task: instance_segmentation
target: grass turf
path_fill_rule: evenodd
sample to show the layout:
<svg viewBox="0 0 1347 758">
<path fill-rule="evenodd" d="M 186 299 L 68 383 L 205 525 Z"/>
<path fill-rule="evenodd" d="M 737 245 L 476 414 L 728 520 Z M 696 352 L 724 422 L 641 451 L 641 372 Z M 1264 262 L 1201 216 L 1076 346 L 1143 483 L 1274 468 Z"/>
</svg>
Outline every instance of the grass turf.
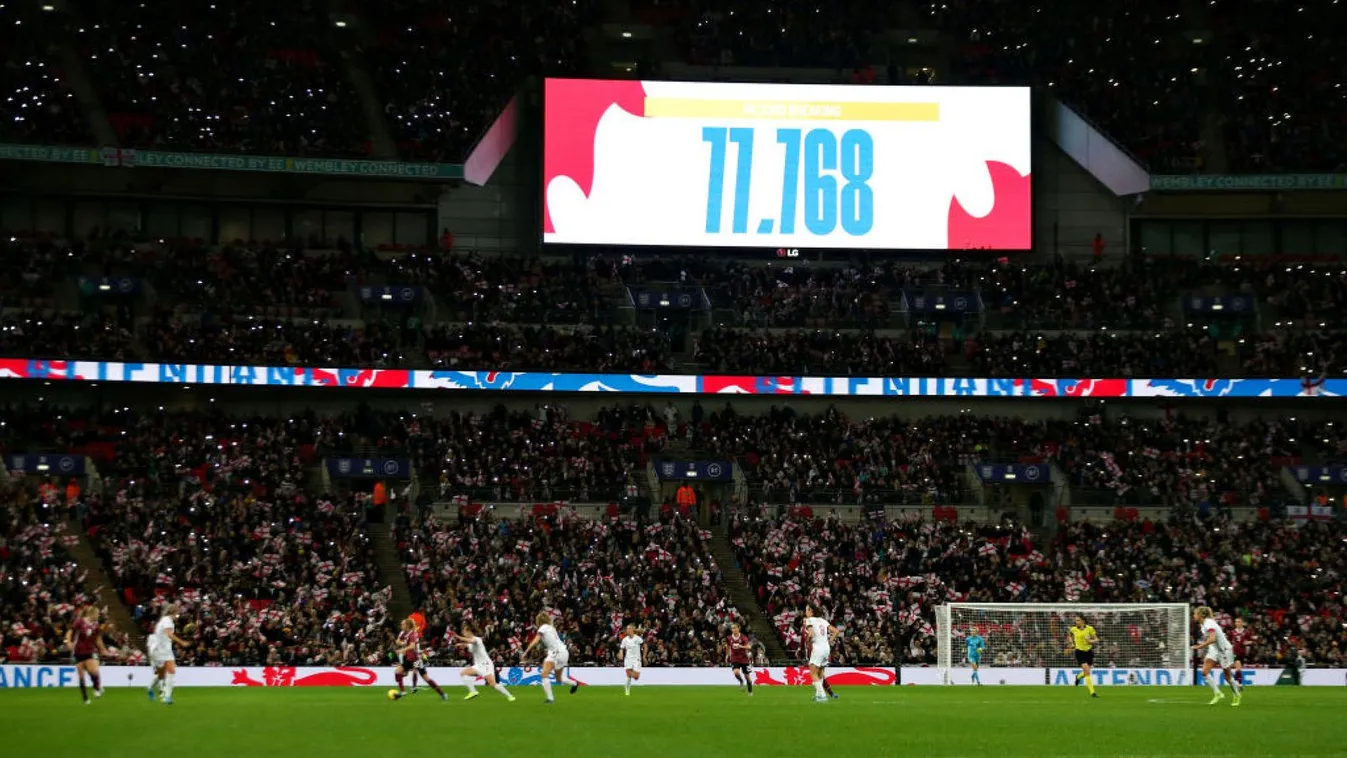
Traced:
<svg viewBox="0 0 1347 758">
<path fill-rule="evenodd" d="M 6 755 L 92 758 L 170 754 L 200 758 L 266 756 L 342 758 L 549 755 L 649 757 L 740 756 L 1014 756 L 1347 756 L 1347 689 L 1270 687 L 1250 690 L 1241 707 L 1207 706 L 1209 690 L 1195 687 L 1100 687 L 1101 699 L 1088 700 L 1082 687 L 937 687 L 839 688 L 840 701 L 813 704 L 811 687 L 759 687 L 751 700 L 733 687 L 645 687 L 625 698 L 620 687 L 583 688 L 575 697 L 558 688 L 556 704 L 544 707 L 540 687 L 518 687 L 514 704 L 485 687 L 476 701 L 462 702 L 463 688 L 450 688 L 448 704 L 427 690 L 398 702 L 387 701 L 384 688 L 177 689 L 175 705 L 150 704 L 141 689 L 109 689 L 105 697 L 85 707 L 74 689 L 0 690 L 0 732 L 5 735 Z"/>
</svg>

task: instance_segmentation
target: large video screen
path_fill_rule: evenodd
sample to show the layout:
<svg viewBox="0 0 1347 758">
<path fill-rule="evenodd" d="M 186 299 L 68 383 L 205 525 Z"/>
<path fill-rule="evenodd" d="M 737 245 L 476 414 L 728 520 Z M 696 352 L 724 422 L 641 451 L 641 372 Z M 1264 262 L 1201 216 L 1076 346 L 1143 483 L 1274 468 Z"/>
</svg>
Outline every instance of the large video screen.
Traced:
<svg viewBox="0 0 1347 758">
<path fill-rule="evenodd" d="M 942 250 L 984 249 L 1023 250 L 1031 247 L 1031 93 L 1028 88 L 843 86 L 547 79 L 544 92 L 543 241 L 549 243 L 779 248 L 844 248 Z"/>
</svg>

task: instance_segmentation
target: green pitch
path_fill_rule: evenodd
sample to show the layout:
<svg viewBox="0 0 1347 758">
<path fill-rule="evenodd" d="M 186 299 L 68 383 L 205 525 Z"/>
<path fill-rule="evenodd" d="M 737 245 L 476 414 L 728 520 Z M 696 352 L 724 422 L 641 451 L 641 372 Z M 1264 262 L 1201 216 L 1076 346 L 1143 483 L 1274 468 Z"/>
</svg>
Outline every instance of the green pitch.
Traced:
<svg viewBox="0 0 1347 758">
<path fill-rule="evenodd" d="M 0 727 L 6 755 L 80 758 L 170 756 L 221 758 L 280 756 L 287 758 L 414 758 L 540 756 L 622 756 L 626 758 L 699 758 L 706 756 L 849 758 L 864 756 L 1072 756 L 1343 756 L 1347 748 L 1347 688 L 1249 688 L 1242 707 L 1207 706 L 1207 688 L 1100 688 L 1101 699 L 1088 700 L 1082 688 L 988 687 L 838 688 L 841 700 L 815 705 L 810 687 L 759 688 L 751 699 L 731 687 L 641 687 L 625 698 L 620 687 L 585 688 L 573 696 L 558 688 L 556 704 L 544 707 L 539 687 L 517 687 L 518 702 L 510 703 L 488 688 L 474 701 L 462 702 L 463 689 L 451 688 L 447 704 L 427 690 L 399 702 L 387 701 L 384 688 L 177 689 L 175 706 L 148 703 L 142 690 L 114 689 L 86 708 L 74 689 L 0 690 Z"/>
</svg>

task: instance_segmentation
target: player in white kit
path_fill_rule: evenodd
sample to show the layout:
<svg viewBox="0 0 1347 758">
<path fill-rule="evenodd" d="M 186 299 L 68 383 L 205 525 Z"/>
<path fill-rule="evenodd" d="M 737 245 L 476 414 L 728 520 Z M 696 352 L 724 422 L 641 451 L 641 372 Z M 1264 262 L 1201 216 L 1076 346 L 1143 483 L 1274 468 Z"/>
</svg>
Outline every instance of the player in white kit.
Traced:
<svg viewBox="0 0 1347 758">
<path fill-rule="evenodd" d="M 1219 667 L 1224 673 L 1234 692 L 1232 706 L 1240 705 L 1242 694 L 1242 686 L 1239 673 L 1235 671 L 1233 648 L 1227 637 L 1214 617 L 1213 610 L 1205 605 L 1193 610 L 1192 619 L 1201 625 L 1202 640 L 1191 647 L 1195 651 L 1204 651 L 1203 669 L 1202 673 L 1211 687 L 1214 694 L 1209 704 L 1213 706 L 1225 698 L 1220 688 L 1220 677 L 1212 675 L 1213 670 Z"/>
<path fill-rule="evenodd" d="M 155 676 L 147 690 L 147 698 L 154 703 L 156 685 L 160 690 L 162 699 L 165 704 L 173 705 L 172 694 L 176 671 L 174 644 L 185 647 L 190 644 L 175 634 L 175 619 L 178 611 L 177 606 L 171 603 L 164 606 L 162 616 L 156 624 L 153 632 L 148 641 L 147 650 L 150 663 L 154 670 Z"/>
<path fill-rule="evenodd" d="M 570 684 L 570 693 L 575 694 L 580 683 L 568 675 L 569 661 L 569 652 L 554 626 L 551 616 L 544 612 L 538 614 L 535 619 L 538 626 L 537 632 L 523 653 L 524 659 L 541 641 L 545 654 L 542 670 L 542 679 L 541 684 L 545 693 L 545 703 L 553 703 L 553 697 L 550 678 L 554 671 L 560 684 Z"/>
<path fill-rule="evenodd" d="M 806 606 L 804 625 L 805 637 L 809 644 L 809 667 L 815 689 L 815 702 L 826 702 L 829 698 L 834 699 L 838 697 L 827 683 L 825 677 L 825 671 L 828 664 L 832 645 L 839 634 L 838 630 L 818 615 L 818 610 L 811 604 Z"/>
<path fill-rule="evenodd" d="M 468 692 L 464 699 L 469 700 L 476 698 L 479 694 L 474 682 L 477 677 L 482 677 L 488 685 L 503 695 L 512 703 L 516 699 L 497 678 L 494 663 L 491 659 L 483 640 L 477 633 L 473 625 L 465 622 L 462 633 L 451 633 L 455 644 L 467 648 L 472 659 L 472 664 L 461 671 L 461 678 Z"/>
<path fill-rule="evenodd" d="M 625 694 L 629 696 L 632 682 L 640 679 L 644 658 L 643 638 L 639 636 L 635 625 L 629 624 L 626 628 L 626 632 L 620 644 L 623 657 L 623 665 L 626 673 L 625 688 Z"/>
</svg>

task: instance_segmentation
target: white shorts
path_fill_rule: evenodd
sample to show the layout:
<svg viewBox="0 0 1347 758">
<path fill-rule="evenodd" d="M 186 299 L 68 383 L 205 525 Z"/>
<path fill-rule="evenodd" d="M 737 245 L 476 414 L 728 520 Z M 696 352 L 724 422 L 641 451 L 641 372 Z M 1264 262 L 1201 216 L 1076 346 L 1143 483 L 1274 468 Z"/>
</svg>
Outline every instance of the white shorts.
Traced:
<svg viewBox="0 0 1347 758">
<path fill-rule="evenodd" d="M 162 654 L 151 650 L 148 657 L 150 663 L 153 668 L 158 669 L 167 663 L 175 662 L 175 657 L 173 653 Z"/>
<path fill-rule="evenodd" d="M 827 667 L 828 661 L 830 654 L 830 646 L 826 645 L 816 645 L 811 648 L 809 659 L 809 665 L 817 667 Z"/>
<path fill-rule="evenodd" d="M 630 670 L 640 672 L 641 670 L 641 662 L 638 660 L 628 660 L 624 662 L 623 670 Z"/>
<path fill-rule="evenodd" d="M 475 661 L 470 665 L 477 673 L 477 675 L 484 678 L 488 677 L 495 676 L 496 670 L 493 662 L 489 661 L 483 663 L 475 662 Z"/>
<path fill-rule="evenodd" d="M 544 662 L 550 662 L 554 664 L 554 668 L 560 669 L 569 667 L 569 655 L 568 651 L 560 651 L 558 652 L 548 652 L 544 658 Z"/>
<path fill-rule="evenodd" d="M 1205 659 L 1215 661 L 1218 667 L 1224 669 L 1233 667 L 1235 659 L 1232 651 L 1219 651 L 1212 647 L 1206 648 Z"/>
</svg>

